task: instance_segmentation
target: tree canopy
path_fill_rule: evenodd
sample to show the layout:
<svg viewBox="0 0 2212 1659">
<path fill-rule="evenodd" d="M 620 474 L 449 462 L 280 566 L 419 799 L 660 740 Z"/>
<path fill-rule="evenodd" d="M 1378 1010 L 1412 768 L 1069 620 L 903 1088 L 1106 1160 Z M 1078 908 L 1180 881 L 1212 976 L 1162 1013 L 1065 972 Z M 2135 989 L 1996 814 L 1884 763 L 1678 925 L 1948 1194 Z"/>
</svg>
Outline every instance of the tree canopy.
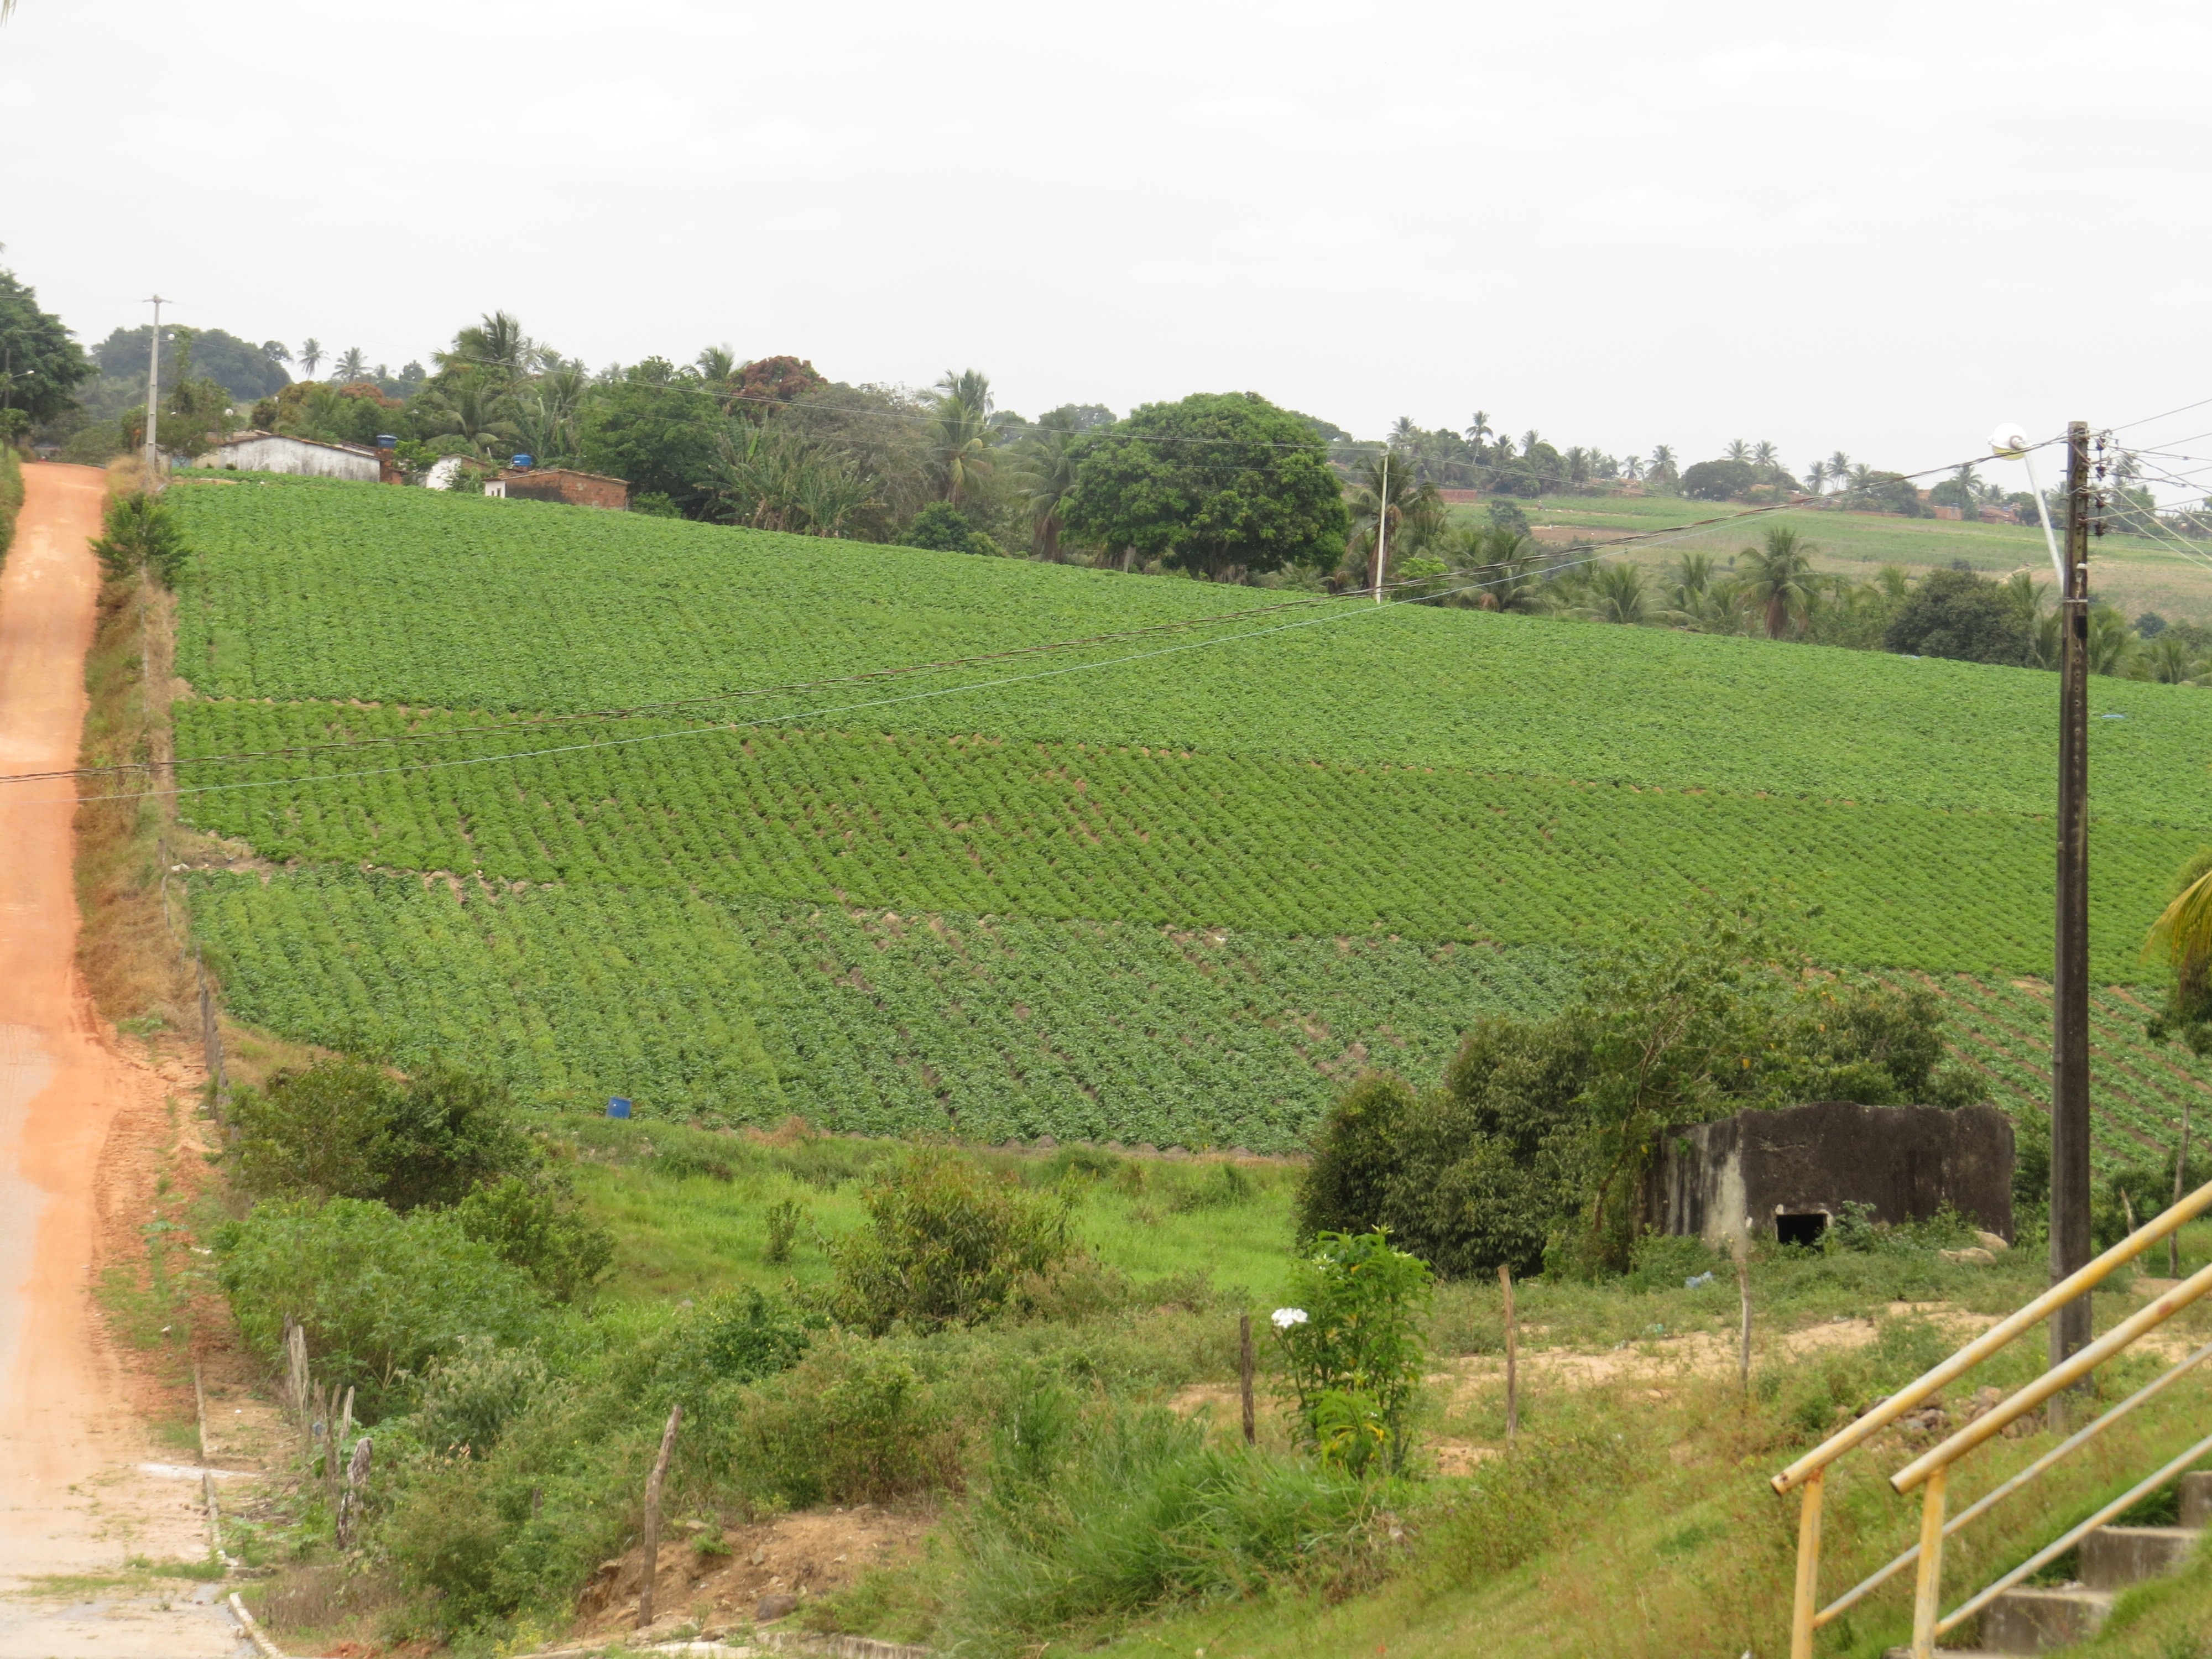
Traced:
<svg viewBox="0 0 2212 1659">
<path fill-rule="evenodd" d="M 21 283 L 9 270 L 0 269 L 0 408 L 25 411 L 33 422 L 48 420 L 72 405 L 74 389 L 94 374 L 94 367 L 58 318 L 39 308 L 34 289 Z"/>
<path fill-rule="evenodd" d="M 1176 403 L 1144 405 L 1122 422 L 1084 435 L 1076 444 L 1074 483 L 1062 507 L 1070 536 L 1218 580 L 1297 564 L 1334 565 L 1342 553 L 1348 520 L 1340 484 L 1329 466 L 1327 447 L 1309 421 L 1251 393 L 1194 394 Z"/>
<path fill-rule="evenodd" d="M 1990 664 L 2021 665 L 2027 655 L 2032 621 L 2013 594 L 1996 583 L 1969 571 L 1942 570 L 1930 573 L 1916 588 L 1886 629 L 1883 644 L 1893 652 Z"/>
</svg>

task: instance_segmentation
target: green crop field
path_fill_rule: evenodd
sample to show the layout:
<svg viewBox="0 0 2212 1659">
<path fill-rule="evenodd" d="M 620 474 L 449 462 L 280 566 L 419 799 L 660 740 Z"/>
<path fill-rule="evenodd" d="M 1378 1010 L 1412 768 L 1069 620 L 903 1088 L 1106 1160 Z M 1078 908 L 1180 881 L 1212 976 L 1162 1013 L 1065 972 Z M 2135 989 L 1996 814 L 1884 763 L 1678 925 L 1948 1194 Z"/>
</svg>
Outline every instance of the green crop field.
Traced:
<svg viewBox="0 0 2212 1659">
<path fill-rule="evenodd" d="M 1620 555 L 1656 571 L 1694 550 L 1726 561 L 1759 538 L 1768 522 L 1787 522 L 1814 544 L 1816 568 L 1857 581 L 1866 580 L 1881 565 L 1895 563 L 1915 574 L 1960 564 L 1994 576 L 2025 568 L 2046 583 L 2051 578 L 2049 555 L 2039 526 L 1807 508 L 1715 525 L 1624 547 Z M 2152 610 L 2171 620 L 2212 623 L 2212 545 L 2201 545 L 2193 558 L 2166 541 L 2138 535 L 2110 534 L 2095 541 L 2094 595 L 2132 617 Z M 1564 495 L 1522 503 L 1540 539 L 1558 546 L 1585 534 L 1600 545 L 1616 537 L 1671 531 L 1718 514 L 1738 515 L 1743 509 L 1674 496 Z M 1486 517 L 1481 507 L 1456 509 L 1480 522 Z"/>
<path fill-rule="evenodd" d="M 192 878 L 194 921 L 239 1015 L 291 1036 L 404 1058 L 463 1052 L 549 1102 L 626 1092 L 649 1110 L 759 1121 L 795 1111 L 836 1127 L 1291 1147 L 1346 1074 L 1372 1060 L 1429 1077 L 1475 1012 L 1551 1006 L 1572 982 L 1574 948 L 1610 919 L 1670 914 L 1692 890 L 1784 884 L 1810 908 L 1810 945 L 1832 964 L 2005 983 L 2048 971 L 2055 680 L 2045 674 L 1786 645 L 1295 596 L 372 486 L 246 480 L 179 489 L 196 556 L 179 606 L 178 752 L 297 751 L 194 770 L 181 812 L 228 848 Z M 2212 692 L 2102 679 L 2093 684 L 2094 922 L 2103 980 L 2141 981 L 2140 934 L 2212 816 Z M 2162 1108 L 2134 1060 L 2109 1070 L 2112 1133 Z M 1139 629 L 1150 635 L 961 668 L 932 663 Z M 611 720 L 567 716 L 684 698 L 706 701 Z M 776 690 L 884 669 L 898 677 Z"/>
</svg>

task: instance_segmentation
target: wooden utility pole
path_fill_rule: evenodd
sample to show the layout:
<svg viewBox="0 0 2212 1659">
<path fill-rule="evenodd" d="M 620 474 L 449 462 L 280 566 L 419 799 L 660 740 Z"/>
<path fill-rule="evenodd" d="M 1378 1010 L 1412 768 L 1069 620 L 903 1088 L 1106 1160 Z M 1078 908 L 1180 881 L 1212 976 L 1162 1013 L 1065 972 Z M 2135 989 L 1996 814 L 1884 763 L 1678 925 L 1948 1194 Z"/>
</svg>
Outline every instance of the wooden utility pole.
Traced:
<svg viewBox="0 0 2212 1659">
<path fill-rule="evenodd" d="M 2088 1012 L 2087 768 L 2087 556 L 2094 499 L 2087 423 L 2076 420 L 2068 428 L 2067 516 L 2063 594 L 2060 605 L 2062 643 L 2054 988 L 2050 1227 L 2051 1274 L 2055 1284 L 2088 1263 L 2091 1255 L 2091 1199 Z M 2053 1315 L 2050 1326 L 2050 1364 L 2057 1365 L 2091 1340 L 2092 1303 L 2087 1291 Z"/>
<path fill-rule="evenodd" d="M 1381 461 L 1381 495 L 1377 507 L 1376 544 L 1373 577 L 1374 602 L 1379 605 L 1382 601 L 1384 576 L 1387 557 L 1387 538 L 1389 504 L 1389 451 L 1386 448 Z"/>
</svg>

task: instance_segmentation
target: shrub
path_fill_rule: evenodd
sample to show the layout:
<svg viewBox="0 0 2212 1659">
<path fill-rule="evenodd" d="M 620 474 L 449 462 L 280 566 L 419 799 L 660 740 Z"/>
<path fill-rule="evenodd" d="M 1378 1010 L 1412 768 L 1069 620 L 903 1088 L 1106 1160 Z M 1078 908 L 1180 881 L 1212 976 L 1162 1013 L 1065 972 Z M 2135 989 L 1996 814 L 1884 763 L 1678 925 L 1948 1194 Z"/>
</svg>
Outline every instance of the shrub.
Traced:
<svg viewBox="0 0 2212 1659">
<path fill-rule="evenodd" d="M 471 1336 L 518 1341 L 533 1328 L 542 1304 L 528 1278 L 501 1260 L 492 1247 L 469 1237 L 451 1213 L 423 1212 L 402 1217 L 380 1203 L 340 1198 L 325 1203 L 270 1203 L 216 1231 L 217 1278 L 248 1346 L 274 1364 L 287 1316 L 304 1325 L 312 1362 L 321 1377 L 357 1389 L 363 1418 L 374 1419 L 388 1408 L 402 1385 L 438 1357 L 457 1352 Z"/>
<path fill-rule="evenodd" d="M 514 1121 L 511 1101 L 502 1085 L 435 1066 L 403 1085 L 362 1061 L 340 1059 L 276 1075 L 265 1091 L 241 1091 L 236 1103 L 238 1137 L 234 1147 L 240 1183 L 255 1196 L 319 1196 L 375 1200 L 398 1210 L 458 1203 L 479 1183 L 537 1170 L 540 1156 Z"/>
<path fill-rule="evenodd" d="M 765 1236 L 763 1259 L 770 1264 L 781 1265 L 790 1260 L 798 1232 L 806 1213 L 805 1206 L 794 1199 L 787 1198 L 770 1204 L 765 1211 L 763 1218 Z"/>
<path fill-rule="evenodd" d="M 796 1366 L 732 1402 L 734 1478 L 750 1494 L 803 1508 L 823 1503 L 878 1502 L 959 1484 L 959 1428 L 908 1358 L 889 1346 L 848 1334 L 825 1335 Z"/>
<path fill-rule="evenodd" d="M 512 1175 L 466 1194 L 453 1212 L 461 1230 L 467 1237 L 491 1246 L 504 1261 L 527 1273 L 546 1295 L 560 1302 L 569 1302 L 592 1286 L 611 1265 L 615 1248 L 613 1234 L 586 1215 L 567 1184 L 544 1177 L 534 1182 Z"/>
<path fill-rule="evenodd" d="M 465 1337 L 453 1352 L 433 1362 L 427 1370 L 414 1416 L 414 1431 L 423 1444 L 436 1452 L 460 1451 L 479 1458 L 489 1455 L 509 1421 L 520 1414 L 552 1382 L 544 1359 L 532 1347 L 501 1347 L 482 1334 Z"/>
<path fill-rule="evenodd" d="M 149 570 L 164 586 L 173 587 L 189 553 L 174 507 L 157 495 L 133 493 L 111 495 L 103 512 L 103 534 L 90 544 L 100 560 L 104 575 L 120 579 Z"/>
<path fill-rule="evenodd" d="M 1391 1248 L 1380 1231 L 1364 1235 L 1322 1234 L 1314 1254 L 1294 1275 L 1293 1292 L 1301 1305 L 1276 1310 L 1273 1324 L 1286 1360 L 1288 1389 L 1308 1437 L 1327 1462 L 1357 1474 L 1380 1469 L 1395 1473 L 1403 1466 L 1410 1416 L 1421 1384 L 1425 1349 L 1418 1328 L 1432 1289 L 1429 1268 L 1418 1258 Z"/>
<path fill-rule="evenodd" d="M 925 506 L 916 514 L 899 543 L 902 545 L 928 550 L 995 555 L 1000 550 L 991 538 L 979 531 L 964 514 L 947 501 L 934 501 Z"/>
<path fill-rule="evenodd" d="M 1403 1161 L 1399 1142 L 1417 1107 L 1414 1091 L 1405 1080 L 1388 1072 L 1370 1071 L 1357 1077 L 1315 1130 L 1310 1159 L 1300 1187 L 1296 1209 L 1297 1235 L 1303 1241 L 1323 1232 L 1357 1233 L 1384 1224 L 1389 1182 Z"/>
<path fill-rule="evenodd" d="M 880 1335 L 900 1320 L 921 1332 L 993 1317 L 1026 1277 L 1048 1273 L 1071 1250 L 1074 1188 L 1036 1196 L 938 1148 L 916 1150 L 896 1173 L 868 1186 L 862 1194 L 868 1224 L 832 1242 L 828 1251 L 836 1278 L 828 1304 L 838 1320 Z"/>
</svg>

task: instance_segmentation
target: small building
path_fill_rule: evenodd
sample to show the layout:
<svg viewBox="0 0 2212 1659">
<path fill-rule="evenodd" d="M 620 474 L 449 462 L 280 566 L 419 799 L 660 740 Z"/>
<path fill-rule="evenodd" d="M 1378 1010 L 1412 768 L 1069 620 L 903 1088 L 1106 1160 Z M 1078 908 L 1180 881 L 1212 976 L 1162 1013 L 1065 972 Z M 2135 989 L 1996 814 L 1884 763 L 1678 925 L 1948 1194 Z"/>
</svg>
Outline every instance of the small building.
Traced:
<svg viewBox="0 0 2212 1659">
<path fill-rule="evenodd" d="M 629 485 L 624 480 L 567 468 L 508 467 L 484 484 L 485 495 L 626 511 L 629 507 Z"/>
<path fill-rule="evenodd" d="M 1700 1237 L 1716 1250 L 1730 1248 L 1741 1231 L 1784 1243 L 1815 1243 L 1847 1205 L 1865 1206 L 1873 1221 L 1893 1224 L 1932 1218 L 1946 1204 L 1983 1230 L 2012 1239 L 2013 1127 L 2005 1113 L 1990 1105 L 1875 1107 L 1848 1103 L 1820 1103 L 1774 1110 L 1757 1110 L 1667 1131 L 1644 1188 L 1644 1223 L 1662 1233 Z"/>
<path fill-rule="evenodd" d="M 201 455 L 191 464 L 203 468 L 263 471 L 375 483 L 384 475 L 378 451 L 355 445 L 326 442 L 249 430 L 226 437 Z"/>
</svg>

